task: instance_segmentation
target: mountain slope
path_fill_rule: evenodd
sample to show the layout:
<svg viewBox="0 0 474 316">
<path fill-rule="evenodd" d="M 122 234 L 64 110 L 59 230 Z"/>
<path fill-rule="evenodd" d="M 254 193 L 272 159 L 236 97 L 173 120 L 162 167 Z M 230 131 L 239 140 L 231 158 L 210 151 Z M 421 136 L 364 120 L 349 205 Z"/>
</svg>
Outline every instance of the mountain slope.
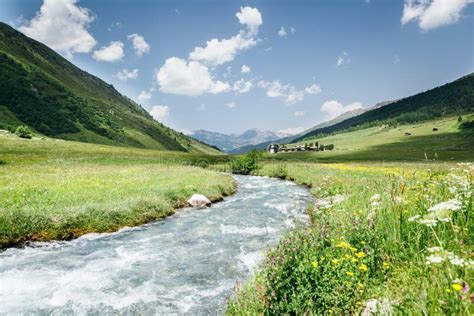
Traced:
<svg viewBox="0 0 474 316">
<path fill-rule="evenodd" d="M 380 107 L 375 106 L 374 108 L 361 114 L 329 126 L 315 129 L 298 137 L 294 141 L 299 141 L 319 135 L 323 135 L 338 132 L 345 130 L 384 124 L 405 124 L 421 122 L 442 117 L 449 115 L 461 114 L 474 112 L 474 74 L 470 74 L 453 82 L 444 85 L 385 105 Z"/>
<path fill-rule="evenodd" d="M 226 134 L 215 132 L 208 131 L 204 130 L 198 130 L 194 131 L 189 135 L 199 140 L 212 145 L 216 146 L 222 150 L 226 152 L 230 152 L 237 148 L 248 145 L 253 145 L 274 140 L 279 139 L 283 136 L 281 133 L 269 131 L 262 131 L 255 129 L 251 129 L 239 134 Z"/>
<path fill-rule="evenodd" d="M 154 120 L 141 106 L 121 94 L 111 85 L 80 69 L 46 46 L 26 36 L 0 21 L 0 128 L 13 128 L 21 124 L 28 125 L 37 132 L 52 137 L 85 142 L 163 150 L 188 151 L 202 151 L 217 152 L 215 150 L 187 137 L 183 134 L 175 131 Z"/>
</svg>

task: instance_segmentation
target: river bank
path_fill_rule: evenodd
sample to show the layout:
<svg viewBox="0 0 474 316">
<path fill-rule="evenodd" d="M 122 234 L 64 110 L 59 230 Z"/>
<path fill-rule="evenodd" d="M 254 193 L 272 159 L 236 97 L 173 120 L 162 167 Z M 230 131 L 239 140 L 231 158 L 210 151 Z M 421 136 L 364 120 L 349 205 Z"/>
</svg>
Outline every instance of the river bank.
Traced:
<svg viewBox="0 0 474 316">
<path fill-rule="evenodd" d="M 309 186 L 316 202 L 310 213 L 313 224 L 307 228 L 297 228 L 269 252 L 253 280 L 237 290 L 227 309 L 228 315 L 259 314 L 336 314 L 370 312 L 400 312 L 406 314 L 472 314 L 471 289 L 474 276 L 472 255 L 474 247 L 468 231 L 473 224 L 472 189 L 473 169 L 471 164 L 405 164 L 401 163 L 331 164 L 326 165 L 307 163 L 284 162 L 280 163 L 265 163 L 256 174 L 289 179 Z"/>
<path fill-rule="evenodd" d="M 0 295 L 5 303 L 0 306 L 0 313 L 38 313 L 49 314 L 53 311 L 63 313 L 94 313 L 209 314 L 224 313 L 226 300 L 232 293 L 236 281 L 245 282 L 258 264 L 263 253 L 276 244 L 283 234 L 294 226 L 295 221 L 307 222 L 306 207 L 312 197 L 308 190 L 291 182 L 262 177 L 234 176 L 239 185 L 238 192 L 209 208 L 197 210 L 186 208 L 164 220 L 107 234 L 87 234 L 75 240 L 34 244 L 25 248 L 10 248 L 0 254 Z"/>
</svg>

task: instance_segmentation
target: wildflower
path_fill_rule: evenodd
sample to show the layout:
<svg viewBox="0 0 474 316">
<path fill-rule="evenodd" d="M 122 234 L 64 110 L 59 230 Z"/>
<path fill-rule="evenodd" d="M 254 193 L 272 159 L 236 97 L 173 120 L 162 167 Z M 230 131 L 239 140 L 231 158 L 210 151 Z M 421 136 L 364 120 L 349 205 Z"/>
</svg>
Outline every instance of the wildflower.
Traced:
<svg viewBox="0 0 474 316">
<path fill-rule="evenodd" d="M 368 269 L 367 265 L 363 264 L 362 263 L 359 267 L 360 270 L 364 272 L 367 272 L 368 270 Z"/>
<path fill-rule="evenodd" d="M 400 204 L 401 204 L 405 201 L 404 200 L 401 196 L 396 196 L 394 199 L 395 203 Z"/>
<path fill-rule="evenodd" d="M 365 286 L 360 282 L 359 281 L 358 286 L 359 288 L 363 288 Z"/>
<path fill-rule="evenodd" d="M 431 253 L 438 252 L 439 252 L 443 249 L 440 247 L 434 246 L 436 247 L 431 247 L 427 248 L 427 251 Z"/>
<path fill-rule="evenodd" d="M 339 242 L 336 246 L 336 247 L 341 248 L 345 248 L 347 249 L 351 247 L 347 242 L 343 241 Z"/>
<path fill-rule="evenodd" d="M 419 222 L 417 223 L 425 225 L 429 227 L 433 227 L 437 225 L 437 220 L 435 219 L 422 219 L 417 221 Z"/>
<path fill-rule="evenodd" d="M 357 251 L 357 248 L 351 246 L 349 249 L 354 252 Z"/>
<path fill-rule="evenodd" d="M 380 202 L 376 201 L 372 201 L 374 202 L 371 202 L 371 206 L 375 208 L 376 207 L 380 206 Z"/>
<path fill-rule="evenodd" d="M 446 201 L 435 205 L 428 209 L 428 212 L 432 212 L 443 211 L 447 210 L 454 211 L 460 210 L 462 205 L 460 201 L 455 199 L 451 199 L 451 200 Z"/>
<path fill-rule="evenodd" d="M 383 269 L 385 270 L 389 268 L 390 267 L 389 263 L 388 263 L 384 261 L 382 265 Z"/>
<path fill-rule="evenodd" d="M 332 259 L 331 262 L 335 265 L 337 265 L 339 262 L 339 260 L 337 259 Z"/>
<path fill-rule="evenodd" d="M 458 266 L 463 266 L 465 262 L 465 260 L 456 256 L 455 256 L 451 258 L 450 259 L 451 264 Z"/>
<path fill-rule="evenodd" d="M 316 260 L 312 262 L 312 266 L 315 268 L 319 267 L 318 266 L 318 262 Z"/>
<path fill-rule="evenodd" d="M 427 262 L 426 263 L 427 265 L 434 264 L 442 263 L 445 260 L 444 257 L 442 257 L 438 255 L 431 255 L 426 258 Z"/>
<path fill-rule="evenodd" d="M 463 289 L 462 285 L 459 284 L 459 283 L 456 283 L 452 284 L 453 291 L 454 290 L 456 291 L 459 292 Z"/>
<path fill-rule="evenodd" d="M 363 258 L 367 255 L 363 252 L 361 251 L 358 252 L 354 255 L 358 258 Z"/>
<path fill-rule="evenodd" d="M 421 216 L 417 214 L 417 215 L 414 216 L 409 218 L 408 219 L 409 222 L 413 222 L 419 218 L 421 217 Z"/>
<path fill-rule="evenodd" d="M 380 200 L 381 196 L 380 194 L 374 194 L 371 198 L 371 199 L 369 200 L 374 201 Z"/>
<path fill-rule="evenodd" d="M 447 294 L 448 293 L 452 293 L 452 290 L 448 288 L 449 289 L 446 289 Z"/>
<path fill-rule="evenodd" d="M 352 263 L 356 263 L 358 261 L 357 258 L 352 257 L 351 260 Z"/>
<path fill-rule="evenodd" d="M 347 271 L 346 274 L 347 275 L 352 277 L 353 275 L 354 277 L 354 273 L 349 271 Z"/>
</svg>

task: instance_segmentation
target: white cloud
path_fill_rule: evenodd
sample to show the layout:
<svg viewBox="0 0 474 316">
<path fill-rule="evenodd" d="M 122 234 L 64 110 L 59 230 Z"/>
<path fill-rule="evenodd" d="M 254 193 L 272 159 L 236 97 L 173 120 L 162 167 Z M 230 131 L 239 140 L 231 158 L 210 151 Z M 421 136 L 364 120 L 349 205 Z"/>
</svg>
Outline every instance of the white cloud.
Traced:
<svg viewBox="0 0 474 316">
<path fill-rule="evenodd" d="M 302 127 L 296 127 L 294 128 L 290 128 L 284 129 L 277 131 L 277 133 L 283 136 L 295 135 L 300 133 L 306 130 Z"/>
<path fill-rule="evenodd" d="M 253 86 L 253 83 L 250 81 L 245 81 L 242 77 L 241 79 L 235 82 L 233 86 L 233 91 L 243 94 L 249 92 Z"/>
<path fill-rule="evenodd" d="M 144 37 L 140 35 L 135 33 L 128 36 L 128 39 L 131 40 L 134 48 L 135 53 L 138 57 L 142 57 L 144 53 L 149 53 L 150 49 L 150 45 L 145 41 Z"/>
<path fill-rule="evenodd" d="M 89 24 L 95 19 L 90 10 L 76 5 L 76 0 L 44 0 L 40 9 L 30 21 L 19 27 L 19 30 L 28 36 L 33 38 L 47 45 L 59 53 L 68 58 L 72 58 L 74 53 L 89 53 L 96 44 L 96 40 L 88 31 Z"/>
<path fill-rule="evenodd" d="M 150 92 L 144 90 L 142 91 L 141 91 L 138 97 L 138 101 L 141 103 L 143 103 L 150 100 L 152 96 Z"/>
<path fill-rule="evenodd" d="M 226 103 L 226 106 L 229 108 L 234 108 L 236 105 L 237 104 L 233 101 L 231 102 Z"/>
<path fill-rule="evenodd" d="M 150 112 L 150 113 L 155 120 L 160 121 L 168 117 L 169 115 L 169 107 L 167 106 L 160 105 L 156 105 L 154 106 L 153 106 Z"/>
<path fill-rule="evenodd" d="M 328 101 L 323 104 L 321 108 L 321 111 L 325 113 L 328 119 L 332 119 L 340 115 L 349 111 L 351 111 L 363 108 L 362 103 L 358 102 L 355 102 L 345 106 L 340 103 L 340 102 L 333 100 L 332 101 Z"/>
<path fill-rule="evenodd" d="M 139 74 L 139 70 L 137 69 L 129 70 L 125 68 L 117 73 L 117 78 L 122 81 L 126 81 L 129 79 L 137 79 Z"/>
<path fill-rule="evenodd" d="M 231 90 L 229 84 L 226 82 L 217 81 L 212 78 L 208 68 L 200 63 L 195 61 L 186 62 L 185 60 L 175 57 L 170 57 L 159 70 L 156 75 L 156 79 L 160 86 L 160 92 L 182 95 L 195 96 L 201 95 L 205 93 L 217 94 Z"/>
<path fill-rule="evenodd" d="M 105 46 L 101 47 L 101 49 L 94 51 L 93 58 L 99 61 L 112 62 L 118 61 L 118 60 L 122 59 L 124 55 L 123 48 L 124 44 L 120 41 L 113 41 L 115 42 L 110 42 L 109 46 Z"/>
<path fill-rule="evenodd" d="M 196 96 L 206 93 L 216 94 L 232 90 L 230 86 L 227 82 L 215 80 L 211 74 L 208 67 L 215 67 L 233 60 L 240 51 L 245 50 L 255 45 L 259 40 L 253 37 L 258 33 L 258 28 L 263 22 L 260 12 L 255 8 L 245 7 L 241 7 L 240 12 L 235 13 L 240 23 L 247 26 L 248 31 L 241 31 L 236 35 L 228 39 L 213 39 L 207 42 L 205 47 L 196 47 L 189 55 L 189 60 L 182 59 L 177 57 L 168 58 L 165 63 L 159 70 L 156 75 L 156 79 L 160 86 L 160 91 L 166 93 Z M 224 75 L 225 78 L 229 73 Z"/>
<path fill-rule="evenodd" d="M 321 93 L 322 90 L 321 89 L 319 85 L 313 84 L 312 85 L 305 88 L 305 92 L 309 94 L 315 95 Z"/>
<path fill-rule="evenodd" d="M 251 67 L 247 66 L 248 65 L 243 65 L 241 69 L 241 73 L 249 73 L 251 71 Z"/>
<path fill-rule="evenodd" d="M 240 7 L 240 12 L 237 12 L 236 15 L 238 19 L 240 24 L 246 25 L 248 29 L 250 34 L 257 34 L 259 26 L 263 24 L 263 20 L 261 14 L 257 8 L 253 8 L 246 6 L 248 7 Z"/>
<path fill-rule="evenodd" d="M 282 37 L 286 37 L 287 35 L 287 34 L 286 30 L 284 26 L 281 26 L 279 31 L 278 32 L 278 36 Z"/>
<path fill-rule="evenodd" d="M 277 80 L 269 81 L 262 80 L 258 82 L 258 86 L 266 90 L 267 96 L 273 98 L 284 98 L 287 104 L 293 104 L 302 101 L 304 98 L 304 91 L 298 90 L 294 87 L 289 84 L 283 85 Z"/>
<path fill-rule="evenodd" d="M 305 115 L 306 113 L 303 111 L 296 111 L 295 113 L 294 111 L 294 116 L 297 117 L 301 117 Z"/>
<path fill-rule="evenodd" d="M 206 47 L 196 47 L 189 55 L 189 59 L 197 61 L 201 61 L 212 66 L 222 65 L 223 64 L 232 61 L 239 52 L 251 48 L 257 44 L 257 40 L 251 37 L 247 37 L 242 31 L 229 39 L 221 39 L 223 40 L 213 39 L 206 42 Z"/>
<path fill-rule="evenodd" d="M 290 27 L 290 31 L 293 35 L 296 31 L 297 30 L 293 27 Z"/>
<path fill-rule="evenodd" d="M 345 51 L 343 51 L 340 56 L 339 56 L 337 60 L 336 67 L 338 67 L 344 64 L 349 64 L 351 61 L 349 54 Z"/>
<path fill-rule="evenodd" d="M 404 24 L 417 20 L 419 26 L 424 32 L 442 26 L 456 23 L 461 18 L 461 13 L 469 4 L 474 3 L 474 0 L 405 0 L 403 12 L 401 19 L 401 23 Z"/>
</svg>

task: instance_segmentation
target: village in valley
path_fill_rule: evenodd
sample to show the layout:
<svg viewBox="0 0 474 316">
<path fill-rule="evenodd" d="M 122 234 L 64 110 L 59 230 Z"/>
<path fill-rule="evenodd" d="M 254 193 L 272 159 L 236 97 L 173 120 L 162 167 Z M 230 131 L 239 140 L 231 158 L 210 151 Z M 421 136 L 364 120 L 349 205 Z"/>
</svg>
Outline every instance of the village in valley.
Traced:
<svg viewBox="0 0 474 316">
<path fill-rule="evenodd" d="M 320 144 L 317 142 L 312 142 L 310 143 L 305 143 L 304 145 L 298 144 L 293 145 L 295 146 L 291 146 L 284 144 L 281 145 L 277 144 L 270 144 L 267 149 L 268 153 L 272 154 L 281 153 L 295 152 L 302 151 L 318 151 L 331 150 L 335 149 L 334 144 L 324 145 L 325 144 Z"/>
</svg>

